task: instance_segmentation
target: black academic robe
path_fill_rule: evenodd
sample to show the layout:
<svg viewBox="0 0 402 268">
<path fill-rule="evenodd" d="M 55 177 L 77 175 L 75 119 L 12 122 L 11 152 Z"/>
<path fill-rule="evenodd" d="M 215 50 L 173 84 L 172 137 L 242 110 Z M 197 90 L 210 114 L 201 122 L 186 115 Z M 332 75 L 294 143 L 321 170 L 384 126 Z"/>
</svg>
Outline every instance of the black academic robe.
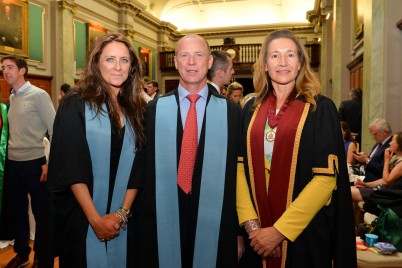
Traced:
<svg viewBox="0 0 402 268">
<path fill-rule="evenodd" d="M 297 155 L 296 171 L 292 199 L 293 201 L 313 178 L 313 168 L 321 168 L 324 173 L 319 175 L 329 176 L 332 171 L 336 174 L 337 186 L 332 195 L 332 199 L 330 204 L 321 208 L 303 232 L 298 236 L 294 242 L 289 241 L 287 249 L 286 263 L 284 267 L 300 268 L 321 267 L 332 267 L 332 259 L 334 266 L 341 268 L 346 267 L 351 268 L 357 266 L 355 245 L 354 222 L 350 189 L 346 165 L 346 161 L 338 114 L 335 106 L 331 100 L 323 96 L 316 97 L 317 107 L 314 112 L 310 109 L 303 127 Z M 247 180 L 250 186 L 249 161 L 247 151 L 247 131 L 254 112 L 253 101 L 249 101 L 244 108 L 242 136 L 244 162 Z M 246 251 L 242 260 L 243 267 L 262 267 L 261 257 L 250 248 L 248 240 L 246 244 Z M 335 155 L 337 162 L 335 169 L 330 168 L 329 155 Z M 328 170 L 329 174 L 325 174 L 324 170 Z"/>
<path fill-rule="evenodd" d="M 155 119 L 156 107 L 159 100 L 167 96 L 175 95 L 177 100 L 177 89 L 149 103 L 147 109 L 147 142 L 145 151 L 146 165 L 142 171 L 145 179 L 144 188 L 137 198 L 137 206 L 134 210 L 136 248 L 133 253 L 137 255 L 137 267 L 159 267 L 158 255 L 156 211 L 155 190 L 155 164 L 155 139 Z M 224 186 L 224 196 L 216 267 L 235 267 L 237 263 L 237 240 L 238 222 L 236 208 L 236 165 L 239 145 L 241 112 L 240 107 L 227 99 L 228 142 L 225 185 Z M 192 261 L 199 201 L 201 173 L 203 163 L 203 156 L 205 144 L 205 115 L 197 153 L 192 186 L 192 194 L 186 195 L 178 186 L 181 241 L 182 267 L 192 267 Z M 180 111 L 178 109 L 177 132 L 177 158 L 180 158 L 180 149 L 183 132 Z M 222 98 L 210 85 L 207 103 L 212 95 Z M 163 133 L 167 136 L 172 133 Z"/>
<path fill-rule="evenodd" d="M 53 256 L 59 256 L 59 268 L 79 267 L 86 268 L 86 239 L 89 223 L 84 213 L 70 189 L 71 184 L 84 183 L 88 186 L 90 194 L 93 195 L 93 181 L 92 166 L 89 149 L 86 138 L 85 123 L 85 110 L 83 102 L 79 98 L 77 93 L 64 98 L 58 110 L 55 118 L 53 136 L 50 153 L 47 185 L 50 193 L 45 211 L 46 218 L 44 227 L 45 245 L 41 245 L 43 254 L 40 258 L 41 267 L 53 267 Z M 112 192 L 122 147 L 123 137 L 119 137 L 116 131 L 112 131 L 111 142 L 110 175 L 108 196 L 108 210 L 110 206 Z M 139 158 L 136 157 L 132 169 L 128 188 L 141 188 L 142 181 L 134 178 L 133 174 Z M 128 227 L 128 237 L 132 231 Z M 128 268 L 130 262 L 128 253 Z"/>
</svg>

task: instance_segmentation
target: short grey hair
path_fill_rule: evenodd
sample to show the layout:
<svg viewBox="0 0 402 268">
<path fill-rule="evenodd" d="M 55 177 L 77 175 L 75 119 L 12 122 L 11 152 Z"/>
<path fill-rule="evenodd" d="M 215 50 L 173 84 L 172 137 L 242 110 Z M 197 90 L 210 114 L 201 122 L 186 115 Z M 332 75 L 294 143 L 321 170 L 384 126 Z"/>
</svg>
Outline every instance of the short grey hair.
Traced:
<svg viewBox="0 0 402 268">
<path fill-rule="evenodd" d="M 375 127 L 379 130 L 388 133 L 392 133 L 391 127 L 390 125 L 385 119 L 381 118 L 378 118 L 373 120 L 369 127 Z"/>
</svg>

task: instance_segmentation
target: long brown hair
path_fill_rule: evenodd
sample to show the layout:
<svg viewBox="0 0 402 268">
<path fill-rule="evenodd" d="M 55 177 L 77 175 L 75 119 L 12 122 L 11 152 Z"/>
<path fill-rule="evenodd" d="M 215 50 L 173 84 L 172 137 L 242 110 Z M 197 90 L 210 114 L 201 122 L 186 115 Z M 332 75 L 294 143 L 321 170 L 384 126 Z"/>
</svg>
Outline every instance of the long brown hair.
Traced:
<svg viewBox="0 0 402 268">
<path fill-rule="evenodd" d="M 89 104 L 91 108 L 95 110 L 96 114 L 108 112 L 102 109 L 102 104 L 106 103 L 108 107 L 110 116 L 116 126 L 121 126 L 120 119 L 118 112 L 118 106 L 113 100 L 111 92 L 108 85 L 102 76 L 99 66 L 99 58 L 105 46 L 112 42 L 119 42 L 125 45 L 128 49 L 131 61 L 128 77 L 121 87 L 116 100 L 126 117 L 130 127 L 136 137 L 136 146 L 138 150 L 144 146 L 145 142 L 144 119 L 146 103 L 142 96 L 143 89 L 142 64 L 140 59 L 137 55 L 129 40 L 123 35 L 119 33 L 109 33 L 99 38 L 90 49 L 88 53 L 82 79 L 78 83 L 79 90 L 81 99 L 85 102 Z"/>
<path fill-rule="evenodd" d="M 269 46 L 272 41 L 279 38 L 286 38 L 292 40 L 295 44 L 297 48 L 297 52 L 300 65 L 300 69 L 296 78 L 295 91 L 288 96 L 293 99 L 297 96 L 301 96 L 308 102 L 312 104 L 315 110 L 316 105 L 315 96 L 319 94 L 321 89 L 320 84 L 314 72 L 310 66 L 310 61 L 308 55 L 305 50 L 303 45 L 299 41 L 297 37 L 293 33 L 288 30 L 277 30 L 266 36 L 261 49 L 258 60 L 256 62 L 253 67 L 253 83 L 256 93 L 255 106 L 262 102 L 273 90 L 272 82 L 265 68 L 267 63 L 268 49 Z"/>
</svg>

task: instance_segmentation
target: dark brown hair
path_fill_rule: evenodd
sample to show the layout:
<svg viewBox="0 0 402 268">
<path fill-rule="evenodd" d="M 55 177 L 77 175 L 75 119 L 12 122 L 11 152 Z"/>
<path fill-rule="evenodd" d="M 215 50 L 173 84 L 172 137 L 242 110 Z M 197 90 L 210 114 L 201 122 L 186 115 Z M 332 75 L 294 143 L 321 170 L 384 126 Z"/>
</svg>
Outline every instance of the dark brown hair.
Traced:
<svg viewBox="0 0 402 268">
<path fill-rule="evenodd" d="M 344 140 L 349 140 L 353 141 L 353 139 L 351 131 L 349 124 L 345 121 L 341 121 L 340 124 L 341 122 L 341 127 L 342 129 L 345 133 Z"/>
<path fill-rule="evenodd" d="M 20 69 L 25 68 L 24 78 L 26 78 L 28 73 L 28 66 L 26 60 L 16 55 L 5 55 L 7 56 L 3 56 L 1 60 L 1 62 L 2 64 L 4 60 L 10 60 L 14 62 L 19 70 L 22 70 Z"/>
<path fill-rule="evenodd" d="M 117 102 L 125 116 L 131 129 L 135 133 L 137 149 L 141 149 L 145 143 L 144 120 L 145 109 L 146 103 L 142 96 L 143 89 L 142 76 L 142 64 L 129 40 L 123 34 L 117 33 L 109 33 L 99 38 L 90 49 L 88 53 L 82 79 L 78 83 L 79 91 L 71 90 L 74 92 L 80 92 L 80 96 L 83 101 L 88 103 L 95 110 L 96 114 L 108 112 L 102 110 L 102 104 L 106 103 L 108 107 L 110 116 L 116 126 L 121 126 L 117 105 L 113 100 L 109 86 L 102 76 L 99 66 L 99 60 L 105 46 L 113 42 L 119 42 L 125 45 L 128 49 L 130 55 L 131 63 L 127 80 L 123 83 L 117 96 Z"/>
</svg>

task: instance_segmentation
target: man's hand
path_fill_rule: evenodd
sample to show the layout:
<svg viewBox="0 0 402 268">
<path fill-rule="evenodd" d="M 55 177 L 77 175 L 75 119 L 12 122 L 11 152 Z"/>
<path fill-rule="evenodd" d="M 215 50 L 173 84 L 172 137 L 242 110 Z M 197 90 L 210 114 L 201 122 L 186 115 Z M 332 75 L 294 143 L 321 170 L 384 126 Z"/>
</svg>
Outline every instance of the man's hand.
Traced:
<svg viewBox="0 0 402 268">
<path fill-rule="evenodd" d="M 359 152 L 361 153 L 354 153 L 354 159 L 360 162 L 360 163 L 364 163 L 365 164 L 369 161 L 369 157 L 363 152 Z"/>
<path fill-rule="evenodd" d="M 40 179 L 41 184 L 42 182 L 46 182 L 47 180 L 48 164 L 44 164 L 43 166 L 42 164 L 42 173 Z"/>
</svg>

